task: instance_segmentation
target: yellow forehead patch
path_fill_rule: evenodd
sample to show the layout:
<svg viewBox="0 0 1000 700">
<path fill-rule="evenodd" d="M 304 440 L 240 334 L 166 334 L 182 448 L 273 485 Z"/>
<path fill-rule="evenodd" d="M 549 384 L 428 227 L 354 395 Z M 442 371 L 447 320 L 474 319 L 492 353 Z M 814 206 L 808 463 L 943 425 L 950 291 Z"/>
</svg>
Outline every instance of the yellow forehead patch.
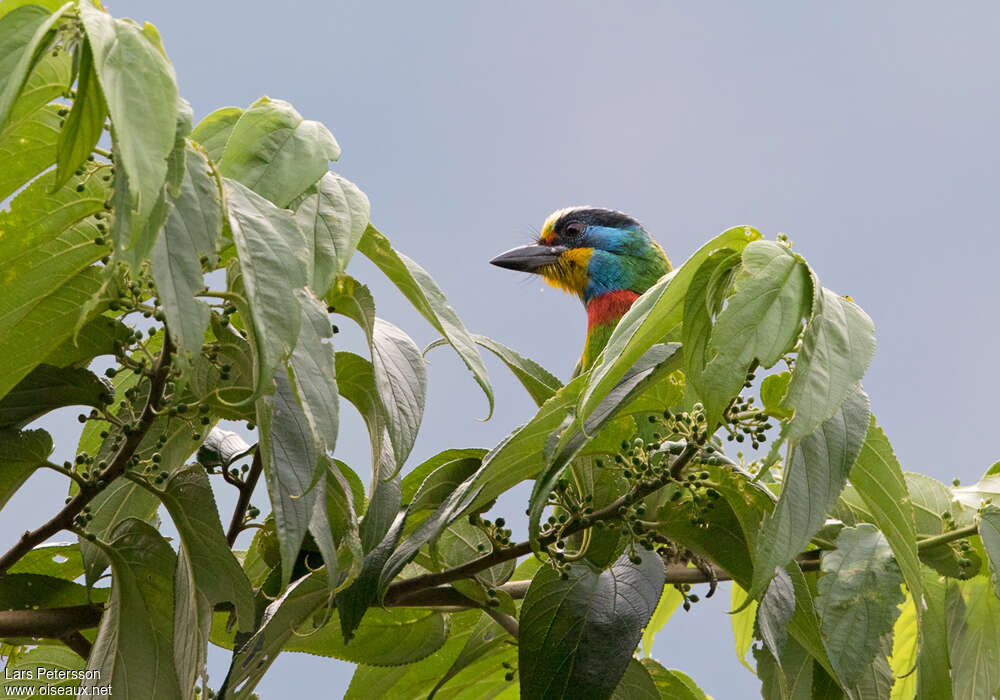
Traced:
<svg viewBox="0 0 1000 700">
<path fill-rule="evenodd" d="M 554 228 L 557 221 L 572 210 L 579 208 L 580 207 L 568 207 L 555 211 L 547 217 L 543 225 L 540 238 L 551 238 L 554 234 Z"/>
<path fill-rule="evenodd" d="M 588 264 L 593 252 L 593 248 L 574 248 L 566 251 L 561 255 L 557 263 L 546 267 L 542 272 L 543 279 L 552 286 L 573 294 L 582 295 L 589 281 L 589 277 L 587 273 Z"/>
</svg>

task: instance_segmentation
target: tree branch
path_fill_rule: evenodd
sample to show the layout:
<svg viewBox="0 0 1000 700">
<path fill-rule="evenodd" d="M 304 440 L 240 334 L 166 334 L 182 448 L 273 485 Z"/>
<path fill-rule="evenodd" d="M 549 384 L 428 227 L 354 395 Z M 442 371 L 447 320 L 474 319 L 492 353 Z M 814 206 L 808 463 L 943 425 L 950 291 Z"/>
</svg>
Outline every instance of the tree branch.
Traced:
<svg viewBox="0 0 1000 700">
<path fill-rule="evenodd" d="M 33 610 L 0 611 L 0 637 L 40 637 L 61 639 L 83 656 L 82 651 L 67 641 L 67 637 L 77 630 L 95 627 L 99 624 L 104 608 L 100 605 L 84 605 Z M 450 608 L 459 610 L 482 609 L 489 613 L 489 609 L 449 586 L 441 585 L 404 594 L 395 594 L 392 600 L 386 600 L 386 607 Z M 711 569 L 712 577 L 708 572 L 682 564 L 666 564 L 665 569 L 665 584 L 695 584 L 731 580 L 731 576 L 725 571 L 713 565 Z M 496 590 L 504 592 L 516 600 L 524 599 L 530 586 L 531 580 L 514 580 L 498 586 Z M 813 571 L 819 568 L 819 558 L 812 555 L 812 550 L 799 555 L 797 562 L 803 571 Z M 214 607 L 216 612 L 233 610 L 230 603 L 222 603 Z"/>
<path fill-rule="evenodd" d="M 239 495 L 226 536 L 229 547 L 233 546 L 237 537 L 244 528 L 245 515 L 253 493 L 262 471 L 262 463 L 261 452 L 259 447 L 255 452 L 249 472 L 239 488 Z M 224 475 L 227 469 L 223 467 Z"/>
<path fill-rule="evenodd" d="M 62 638 L 78 630 L 96 627 L 99 623 L 104 610 L 102 605 L 80 605 L 67 607 L 0 611 L 0 637 Z"/>
<path fill-rule="evenodd" d="M 581 519 L 570 521 L 563 529 L 539 537 L 537 542 L 538 548 L 544 548 L 561 538 L 569 536 L 592 526 L 595 521 L 613 521 L 622 518 L 621 511 L 663 487 L 679 476 L 698 451 L 698 447 L 690 443 L 674 461 L 668 473 L 653 480 L 636 484 L 630 491 L 603 508 Z M 390 584 L 387 590 L 384 603 L 389 605 L 400 597 L 406 597 L 414 592 L 438 586 L 470 576 L 499 564 L 532 553 L 532 543 L 528 541 L 494 551 L 464 564 L 441 572 L 430 573 Z"/>
<path fill-rule="evenodd" d="M 519 624 L 516 618 L 508 614 L 490 607 L 486 607 L 482 610 L 496 622 L 516 640 L 519 638 Z"/>
<path fill-rule="evenodd" d="M 14 546 L 0 558 L 0 576 L 4 575 L 18 560 L 34 548 L 61 530 L 70 529 L 77 515 L 105 488 L 115 479 L 124 473 L 155 418 L 155 412 L 163 397 L 163 392 L 169 372 L 172 346 L 169 334 L 165 332 L 163 348 L 151 373 L 149 395 L 136 427 L 130 431 L 109 465 L 102 471 L 96 480 L 87 481 L 70 501 L 51 519 L 35 530 L 25 532 Z"/>
<path fill-rule="evenodd" d="M 82 657 L 85 661 L 89 659 L 89 656 L 92 649 L 92 644 L 78 631 L 73 631 L 63 635 L 59 638 L 65 645 Z"/>
</svg>

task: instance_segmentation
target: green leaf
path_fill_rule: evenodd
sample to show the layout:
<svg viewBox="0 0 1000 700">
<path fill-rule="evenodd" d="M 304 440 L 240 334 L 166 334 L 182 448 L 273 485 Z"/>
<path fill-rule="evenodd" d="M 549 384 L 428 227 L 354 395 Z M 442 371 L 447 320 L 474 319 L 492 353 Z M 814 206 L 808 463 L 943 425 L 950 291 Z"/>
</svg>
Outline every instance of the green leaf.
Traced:
<svg viewBox="0 0 1000 700">
<path fill-rule="evenodd" d="M 112 392 L 110 384 L 87 370 L 75 368 L 61 368 L 42 363 L 36 367 L 0 400 L 0 428 L 21 428 L 42 415 L 62 407 L 78 405 L 102 408 L 112 401 Z"/>
<path fill-rule="evenodd" d="M 995 594 L 991 582 L 984 577 L 978 577 L 969 581 L 953 584 L 948 600 L 948 624 L 952 670 L 952 690 L 955 698 L 966 700 L 990 700 L 1000 687 L 1000 599 Z"/>
<path fill-rule="evenodd" d="M 792 441 L 797 441 L 812 433 L 819 425 L 834 415 L 845 399 L 855 391 L 872 358 L 875 346 L 874 325 L 865 312 L 849 298 L 840 296 L 824 288 L 813 301 L 812 315 L 807 324 L 786 394 L 782 403 L 783 407 L 794 412 L 793 418 L 783 428 L 783 436 Z M 818 287 L 818 280 L 812 283 Z"/>
<path fill-rule="evenodd" d="M 487 451 L 479 448 L 469 449 L 450 449 L 440 452 L 419 465 L 403 477 L 401 485 L 402 502 L 408 505 L 411 513 L 424 509 L 434 509 L 466 478 L 478 468 Z"/>
<path fill-rule="evenodd" d="M 327 172 L 289 207 L 295 211 L 295 219 L 306 236 L 312 251 L 311 271 L 310 278 L 312 287 L 320 297 L 332 287 L 335 277 L 344 272 L 369 222 L 370 204 L 366 195 L 353 183 L 334 173 Z"/>
<path fill-rule="evenodd" d="M 703 246 L 677 270 L 663 278 L 636 301 L 615 328 L 601 356 L 590 371 L 586 388 L 579 397 L 577 411 L 580 421 L 588 417 L 631 367 L 648 349 L 665 338 L 667 334 L 681 323 L 685 296 L 697 269 L 713 252 L 725 248 L 741 251 L 752 241 L 760 239 L 760 233 L 751 227 L 741 226 L 727 230 Z"/>
<path fill-rule="evenodd" d="M 516 690 L 516 685 L 503 679 L 507 670 L 501 663 L 516 661 L 516 648 L 504 642 L 506 635 L 494 637 L 502 642 L 498 645 L 486 640 L 487 632 L 480 633 L 489 618 L 477 609 L 449 614 L 449 638 L 439 650 L 418 662 L 396 667 L 358 666 L 345 696 L 346 700 L 367 700 L 371 698 L 404 699 L 427 696 L 438 686 L 436 698 L 461 698 L 478 690 L 478 698 L 503 689 Z M 465 664 L 446 684 L 439 682 L 453 666 L 458 665 L 460 657 Z"/>
<path fill-rule="evenodd" d="M 59 131 L 60 118 L 58 112 L 63 109 L 57 105 L 46 105 L 39 109 L 33 110 L 18 118 L 9 121 L 0 133 L 0 156 L 6 164 L 0 175 L 0 198 L 6 198 L 53 163 L 55 158 L 55 146 Z"/>
<path fill-rule="evenodd" d="M 980 511 L 978 520 L 980 537 L 988 558 L 993 586 L 998 596 L 1000 596 L 1000 508 L 994 505 L 988 505 Z"/>
<path fill-rule="evenodd" d="M 797 563 L 792 563 L 784 568 L 791 578 L 795 592 L 796 609 L 788 628 L 789 635 L 808 652 L 822 669 L 832 677 L 834 670 L 826 651 L 820 630 L 820 621 L 816 611 L 815 600 L 812 584 L 808 581 Z M 790 645 L 786 643 L 786 652 Z"/>
<path fill-rule="evenodd" d="M 296 346 L 288 361 L 289 374 L 297 397 L 320 452 L 333 453 L 337 437 L 339 422 L 338 396 L 335 355 L 331 340 L 333 332 L 325 306 L 310 290 L 296 290 L 296 295 L 301 305 L 303 318 Z"/>
<path fill-rule="evenodd" d="M 73 7 L 73 3 L 66 3 L 50 14 L 38 7 L 26 6 L 16 9 L 0 17 L 0 77 L 0 108 L 0 127 L 5 126 L 11 114 L 12 107 L 21 93 L 29 74 L 42 58 L 42 54 L 46 51 L 65 14 Z"/>
<path fill-rule="evenodd" d="M 460 672 L 472 663 L 491 651 L 503 645 L 507 638 L 507 633 L 487 614 L 481 613 L 478 621 L 468 637 L 465 644 L 451 665 L 434 687 L 428 696 L 428 700 L 432 700 L 437 691 Z"/>
<path fill-rule="evenodd" d="M 372 354 L 375 382 L 383 408 L 388 434 L 393 447 L 395 467 L 391 473 L 378 475 L 382 480 L 391 478 L 398 473 L 413 447 L 423 415 L 426 392 L 426 369 L 419 349 L 406 333 L 389 322 L 376 318 L 373 331 Z"/>
<path fill-rule="evenodd" d="M 927 537 L 939 535 L 955 526 L 962 527 L 973 523 L 974 513 L 953 501 L 950 489 L 935 479 L 920 474 L 906 473 L 904 475 L 913 510 L 915 526 L 918 537 Z M 963 552 L 956 541 L 918 550 L 920 560 L 940 573 L 953 578 L 966 579 L 978 574 L 982 565 L 982 560 L 976 551 Z M 946 523 L 941 515 L 949 512 L 954 520 Z"/>
<path fill-rule="evenodd" d="M 438 538 L 448 525 L 472 503 L 479 491 L 455 490 L 433 514 L 422 522 L 411 535 L 388 556 L 382 569 L 378 581 L 378 596 L 382 597 L 392 581 L 414 557 L 422 546 Z"/>
<path fill-rule="evenodd" d="M 251 316 L 247 321 L 252 323 L 258 366 L 255 384 L 259 390 L 268 391 L 277 365 L 292 353 L 298 337 L 301 319 L 301 310 L 293 291 L 306 286 L 305 263 L 300 257 L 304 246 L 303 237 L 290 212 L 278 208 L 262 197 L 235 181 L 225 180 L 225 191 L 232 234 L 238 253 Z"/>
<path fill-rule="evenodd" d="M 79 331 L 49 353 L 44 359 L 45 364 L 58 367 L 87 366 L 94 357 L 113 354 L 117 348 L 126 346 L 132 335 L 132 330 L 119 320 L 105 316 L 97 316 L 83 326 Z"/>
<path fill-rule="evenodd" d="M 710 517 L 705 519 L 704 525 L 693 522 L 698 516 L 689 500 L 671 501 L 667 498 L 656 513 L 656 532 L 700 555 L 707 557 L 727 572 L 742 585 L 748 585 L 752 574 L 752 564 L 746 538 L 736 514 L 727 501 L 718 499 Z M 668 496 L 675 487 L 667 486 L 665 491 Z"/>
<path fill-rule="evenodd" d="M 787 641 L 787 626 L 795 613 L 796 603 L 794 585 L 788 573 L 783 569 L 777 569 L 776 574 L 770 582 L 758 606 L 756 622 L 760 637 L 775 658 L 781 658 Z"/>
<path fill-rule="evenodd" d="M 376 476 L 379 472 L 378 462 L 382 453 L 382 441 L 385 434 L 385 419 L 382 406 L 375 385 L 374 369 L 368 360 L 353 353 L 341 351 L 336 353 L 335 358 L 339 395 L 354 405 L 364 420 L 368 429 L 371 446 L 372 462 L 372 474 Z"/>
<path fill-rule="evenodd" d="M 762 381 L 760 389 L 761 401 L 763 408 L 767 414 L 779 419 L 787 419 L 793 415 L 781 406 L 781 401 L 785 394 L 791 377 L 791 372 L 786 371 L 778 374 L 768 376 Z"/>
<path fill-rule="evenodd" d="M 107 112 L 104 96 L 101 91 L 94 65 L 90 41 L 84 40 L 79 51 L 79 63 L 77 88 L 72 107 L 59 134 L 57 145 L 57 175 L 54 188 L 60 187 L 68 181 L 72 174 L 89 156 L 101 137 Z"/>
<path fill-rule="evenodd" d="M 446 338 L 462 359 L 486 394 L 489 404 L 489 414 L 487 418 L 492 415 L 494 400 L 492 387 L 481 357 L 476 349 L 474 340 L 447 301 L 442 291 L 427 272 L 415 262 L 393 248 L 387 238 L 369 224 L 358 245 L 358 250 L 371 260 L 397 287 L 425 319 Z"/>
<path fill-rule="evenodd" d="M 439 649 L 447 637 L 447 625 L 445 617 L 439 612 L 412 608 L 400 608 L 389 610 L 375 608 L 368 612 L 349 643 L 345 644 L 337 618 L 334 614 L 327 623 L 314 630 L 299 630 L 298 634 L 284 645 L 284 649 L 338 658 L 343 660 L 377 666 L 394 666 L 418 661 Z"/>
<path fill-rule="evenodd" d="M 754 654 L 757 664 L 757 671 L 762 683 L 761 693 L 763 700 L 809 700 L 813 699 L 814 664 L 812 659 L 803 647 L 794 641 L 789 641 L 781 655 L 780 664 L 766 648 L 755 649 Z"/>
<path fill-rule="evenodd" d="M 892 635 L 892 651 L 888 661 L 896 679 L 891 691 L 891 700 L 912 700 L 917 694 L 917 677 L 916 668 L 918 660 L 918 628 L 916 610 L 911 596 L 907 594 L 903 603 L 899 607 L 901 613 L 894 624 Z"/>
<path fill-rule="evenodd" d="M 694 682 L 690 677 L 678 670 L 669 670 L 653 659 L 645 658 L 640 662 L 650 675 L 653 680 L 661 700 L 711 700 Z"/>
<path fill-rule="evenodd" d="M 329 601 L 331 595 L 321 573 L 317 572 L 299 579 L 287 588 L 284 593 L 267 607 L 259 627 L 253 636 L 234 652 L 228 674 L 220 690 L 220 695 L 237 699 L 247 699 L 251 697 L 251 693 L 279 653 L 301 624 Z"/>
<path fill-rule="evenodd" d="M 536 405 L 540 406 L 557 392 L 563 385 L 558 379 L 534 361 L 521 355 L 515 351 L 499 342 L 482 335 L 472 335 L 473 339 L 477 344 L 493 353 L 510 369 L 535 401 Z M 424 356 L 430 350 L 446 343 L 445 339 L 439 339 L 428 346 L 424 351 Z"/>
<path fill-rule="evenodd" d="M 305 120 L 288 102 L 262 97 L 241 114 L 229 135 L 219 163 L 220 173 L 239 182 L 279 207 L 286 207 L 327 171 L 331 160 L 337 160 L 340 155 L 340 148 L 326 127 L 317 121 Z"/>
<path fill-rule="evenodd" d="M 402 481 L 402 500 L 407 502 L 406 537 L 410 534 L 467 479 L 479 468 L 486 450 L 478 449 L 455 449 L 445 451 L 433 457 L 409 473 Z"/>
<path fill-rule="evenodd" d="M 482 488 L 477 504 L 485 504 L 521 481 L 536 475 L 542 466 L 540 458 L 549 435 L 561 425 L 565 417 L 567 408 L 572 405 L 582 384 L 582 380 L 574 380 L 541 407 L 535 417 L 500 443 L 483 458 L 482 466 L 466 480 L 463 487 L 454 491 Z"/>
<path fill-rule="evenodd" d="M 949 652 L 949 633 L 947 619 L 947 599 L 948 591 L 951 586 L 949 581 L 924 567 L 922 571 L 922 586 L 921 590 L 925 607 L 922 611 L 914 605 L 917 617 L 919 637 L 919 650 L 917 668 L 917 700 L 951 700 L 952 696 L 950 669 L 952 665 Z"/>
<path fill-rule="evenodd" d="M 698 396 L 704 393 L 705 366 L 713 357 L 709 350 L 713 327 L 713 319 L 720 311 L 730 289 L 741 258 L 740 252 L 727 248 L 722 248 L 708 256 L 695 272 L 686 291 L 683 306 L 683 320 L 681 326 L 681 342 L 685 350 L 685 363 L 684 372 L 686 383 Z"/>
<path fill-rule="evenodd" d="M 764 521 L 755 560 L 753 583 L 749 594 L 755 598 L 764 588 L 777 567 L 782 567 L 801 551 L 824 523 L 827 512 L 836 502 L 865 441 L 870 415 L 868 396 L 859 388 L 843 402 L 834 414 L 798 443 L 790 447 L 790 455 L 780 497 L 772 515 Z"/>
<path fill-rule="evenodd" d="M 72 581 L 82 575 L 84 571 L 81 554 L 78 545 L 74 543 L 58 543 L 41 544 L 30 551 L 9 569 L 9 573 L 29 573 L 45 575 Z"/>
<path fill-rule="evenodd" d="M 191 133 L 190 138 L 201 145 L 210 159 L 217 162 L 221 159 L 227 141 L 235 125 L 243 113 L 243 109 L 236 107 L 225 107 L 213 111 L 201 120 Z"/>
<path fill-rule="evenodd" d="M 208 269 L 214 268 L 218 259 L 218 247 L 222 229 L 222 208 L 218 184 L 209 169 L 209 162 L 202 152 L 194 148 L 188 148 L 185 155 L 185 167 L 178 196 L 169 200 L 166 223 L 152 250 L 150 262 L 157 293 L 173 340 L 178 349 L 182 368 L 189 366 L 195 356 L 200 355 L 210 316 L 208 304 L 196 297 L 205 286 L 202 259 L 206 259 Z"/>
<path fill-rule="evenodd" d="M 611 700 L 660 700 L 661 695 L 650 673 L 639 660 L 632 658 L 626 668 L 625 672 L 611 696 Z"/>
<path fill-rule="evenodd" d="M 343 462 L 336 459 L 332 461 L 348 485 L 355 511 L 359 516 L 365 512 L 367 503 L 364 486 L 360 478 L 355 471 Z"/>
<path fill-rule="evenodd" d="M 763 519 L 773 511 L 776 498 L 766 486 L 759 481 L 754 480 L 753 475 L 741 469 L 734 468 L 730 465 L 706 465 L 711 481 L 716 484 L 715 488 L 731 509 L 738 520 L 750 552 L 754 553 L 759 546 L 758 540 L 761 530 L 760 526 Z"/>
<path fill-rule="evenodd" d="M 117 280 L 107 275 L 107 268 L 91 266 L 70 277 L 54 280 L 56 286 L 29 308 L 25 309 L 17 324 L 16 330 L 0 336 L 0 397 L 41 362 L 44 357 L 71 339 L 76 330 L 107 309 L 116 288 Z"/>
<path fill-rule="evenodd" d="M 86 531 L 106 541 L 118 524 L 127 518 L 134 518 L 147 522 L 156 522 L 159 501 L 155 496 L 129 478 L 123 476 L 117 478 L 92 500 Z M 142 461 L 151 460 L 153 454 L 157 453 L 161 456 L 156 468 L 169 474 L 183 465 L 188 457 L 197 449 L 201 439 L 195 438 L 187 419 L 164 414 L 155 418 L 136 450 L 136 456 Z M 84 427 L 78 448 L 78 455 L 85 452 L 94 460 L 92 464 L 77 467 L 78 471 L 91 471 L 102 462 L 109 463 L 116 451 L 115 440 L 121 439 L 121 429 L 102 421 L 91 421 Z M 81 539 L 80 544 L 86 568 L 87 582 L 92 585 L 108 565 L 108 561 L 100 548 L 85 539 Z M 136 375 L 122 372 L 115 376 L 115 403 L 124 399 L 124 391 L 136 385 Z M 133 414 L 142 410 L 147 384 L 144 379 L 132 401 L 131 410 Z M 147 341 L 147 352 L 157 352 L 162 338 L 162 333 Z M 101 439 L 100 431 L 108 431 L 108 437 Z"/>
<path fill-rule="evenodd" d="M 104 310 L 106 304 L 94 302 L 106 279 L 106 269 L 90 265 L 107 253 L 107 248 L 93 244 L 100 232 L 92 215 L 102 212 L 107 189 L 100 178 L 105 166 L 93 166 L 84 176 L 84 193 L 79 193 L 68 185 L 54 194 L 47 194 L 53 173 L 36 180 L 13 200 L 9 210 L 0 212 L 0 361 L 0 393 L 1 397 L 50 353 L 69 338 L 75 330 Z"/>
<path fill-rule="evenodd" d="M 338 275 L 324 297 L 332 313 L 337 313 L 345 316 L 355 321 L 364 332 L 370 348 L 373 341 L 375 318 L 375 304 L 369 288 L 348 275 Z"/>
<path fill-rule="evenodd" d="M 442 532 L 431 544 L 431 552 L 439 571 L 459 566 L 490 552 L 493 548 L 490 539 L 483 530 L 464 520 L 457 520 Z M 477 573 L 474 577 L 489 588 L 496 588 L 509 580 L 515 568 L 515 561 L 508 561 Z"/>
<path fill-rule="evenodd" d="M 825 646 L 837 676 L 846 688 L 860 680 L 862 671 L 874 660 L 880 648 L 882 636 L 890 632 L 899 613 L 898 605 L 905 599 L 900 589 L 903 578 L 885 536 L 871 524 L 861 524 L 856 527 L 843 529 L 836 540 L 837 549 L 824 554 L 821 565 L 824 575 L 818 581 L 817 611 L 820 617 Z"/>
<path fill-rule="evenodd" d="M 0 580 L 0 610 L 17 610 L 40 609 L 84 605 L 102 601 L 108 589 L 98 589 L 92 592 L 82 585 L 60 578 L 31 573 L 9 573 Z"/>
<path fill-rule="evenodd" d="M 118 525 L 127 519 L 134 519 L 157 524 L 157 510 L 160 504 L 156 497 L 138 485 L 123 476 L 116 479 L 97 496 L 89 505 L 91 518 L 87 524 L 87 532 L 103 539 L 111 537 Z M 110 563 L 102 549 L 81 537 L 80 546 L 85 567 L 87 585 L 93 586 Z"/>
<path fill-rule="evenodd" d="M 113 231 L 117 256 L 134 268 L 149 255 L 165 214 L 163 187 L 167 177 L 168 159 L 175 148 L 178 123 L 178 97 L 174 70 L 163 53 L 154 27 L 148 24 L 141 27 L 129 19 L 116 19 L 89 3 L 81 3 L 80 15 L 93 55 L 95 71 L 111 117 L 116 169 L 116 189 L 120 196 L 115 205 L 116 217 Z"/>
<path fill-rule="evenodd" d="M 599 432 L 602 428 L 624 408 L 630 406 L 643 393 L 679 367 L 681 359 L 678 345 L 673 343 L 653 346 L 622 378 L 619 383 L 585 421 L 582 427 L 572 421 L 572 416 L 568 415 L 564 423 L 566 429 L 562 430 L 554 447 L 547 439 L 543 454 L 546 461 L 545 467 L 537 476 L 530 499 L 529 516 L 529 538 L 536 543 L 539 533 L 541 518 L 550 494 L 561 472 Z"/>
<path fill-rule="evenodd" d="M 977 509 L 986 502 L 993 500 L 1000 501 L 1000 474 L 993 474 L 987 473 L 980 481 L 971 486 L 953 488 L 951 491 L 956 501 L 967 508 Z"/>
<path fill-rule="evenodd" d="M 10 112 L 7 126 L 20 120 L 49 102 L 63 95 L 71 84 L 73 57 L 71 52 L 60 50 L 54 56 L 52 50 L 44 53 L 31 72 Z M 47 165 L 55 162 L 54 149 L 45 154 L 48 156 Z M 59 9 L 57 4 L 54 10 Z"/>
<path fill-rule="evenodd" d="M 109 186 L 101 179 L 109 173 L 108 165 L 88 164 L 80 180 L 51 193 L 54 173 L 49 173 L 33 182 L 13 199 L 8 210 L 0 212 L 0 263 L 5 274 L 0 288 L 5 292 L 0 321 L 3 328 L 9 328 L 49 291 L 58 288 L 59 279 L 80 271 L 107 253 L 105 246 L 94 245 L 94 237 L 101 235 L 95 219 L 104 219 L 104 203 L 109 194 Z"/>
<path fill-rule="evenodd" d="M 913 509 L 902 471 L 887 437 L 872 417 L 865 443 L 850 475 L 850 480 L 870 512 L 872 521 L 886 537 L 905 580 L 908 589 L 915 601 L 923 597 L 923 575 L 917 551 Z M 948 692 L 949 683 L 947 673 L 936 659 L 922 655 L 918 674 L 919 698 L 944 698 Z M 917 609 L 918 623 L 921 628 L 921 644 L 925 644 L 925 632 L 920 610 Z"/>
<path fill-rule="evenodd" d="M 35 470 L 46 462 L 53 449 L 52 437 L 45 430 L 35 430 L 21 431 L 0 429 L 0 509 L 4 506 L 10 498 L 21 486 Z"/>
<path fill-rule="evenodd" d="M 381 482 L 375 491 L 361 527 L 361 538 L 365 555 L 359 575 L 352 585 L 337 595 L 335 601 L 343 635 L 347 643 L 379 593 L 379 582 L 387 561 L 397 546 L 405 523 L 405 512 L 399 512 L 399 502 L 398 479 L 387 482 Z M 371 527 L 376 518 L 379 523 L 377 527 Z M 387 528 L 380 523 L 389 519 Z M 383 533 L 380 539 L 375 539 L 379 533 Z M 391 514 L 392 519 L 384 517 Z"/>
<path fill-rule="evenodd" d="M 254 420 L 253 402 L 255 394 L 254 375 L 257 366 L 255 357 L 249 342 L 240 334 L 244 331 L 235 331 L 232 323 L 222 326 L 222 314 L 213 314 L 210 320 L 210 330 L 216 341 L 211 348 L 215 353 L 214 363 L 205 353 L 195 356 L 191 376 L 191 388 L 195 396 L 201 397 L 209 406 L 213 415 L 230 420 Z M 226 365 L 230 366 L 228 375 L 224 380 L 221 368 Z"/>
<path fill-rule="evenodd" d="M 207 663 L 207 651 L 213 619 L 213 608 L 203 591 L 199 590 L 189 552 L 182 546 L 179 551 L 174 590 L 176 605 L 174 617 L 174 650 L 178 681 L 183 691 L 182 700 L 196 700 L 195 689 L 199 676 Z"/>
<path fill-rule="evenodd" d="M 111 594 L 108 607 L 103 615 L 87 668 L 97 671 L 96 677 L 83 682 L 84 689 L 110 684 L 116 693 L 131 698 L 148 698 L 181 697 L 181 692 L 175 671 L 173 649 L 174 575 L 176 567 L 176 556 L 166 541 L 149 525 L 133 518 L 121 523 L 114 531 L 110 540 L 99 544 L 111 562 L 113 572 Z"/>
<path fill-rule="evenodd" d="M 710 356 L 697 388 L 705 403 L 707 419 L 711 428 L 719 422 L 732 397 L 739 393 L 751 363 L 756 359 L 765 369 L 773 366 L 795 343 L 810 305 L 811 287 L 808 265 L 783 244 L 766 241 L 754 241 L 742 250 L 742 265 L 726 307 L 719 315 L 711 336 L 708 352 Z"/>
<path fill-rule="evenodd" d="M 731 610 L 739 610 L 730 616 L 736 651 L 739 661 L 749 670 L 755 673 L 753 668 L 745 658 L 754 641 L 754 625 L 756 618 L 758 604 L 756 600 L 751 599 L 748 605 L 740 608 L 747 598 L 747 592 L 734 581 L 731 585 Z"/>
<path fill-rule="evenodd" d="M 943 513 L 949 513 L 957 526 L 964 527 L 973 523 L 975 514 L 973 510 L 964 507 L 952 497 L 952 489 L 932 477 L 911 472 L 904 472 L 904 480 L 912 503 L 915 528 L 918 537 L 923 538 L 939 535 L 952 528 L 944 523 Z"/>
<path fill-rule="evenodd" d="M 364 557 L 364 552 L 360 537 L 356 506 L 353 499 L 353 490 L 337 464 L 328 464 L 314 487 L 317 491 L 317 499 L 309 525 L 309 529 L 325 562 L 329 586 L 332 590 L 339 591 L 352 584 L 360 574 Z M 361 492 L 363 499 L 363 486 Z"/>
<path fill-rule="evenodd" d="M 894 682 L 892 671 L 884 653 L 879 653 L 873 662 L 863 669 L 861 678 L 853 687 L 848 690 L 848 697 L 852 700 L 889 700 Z"/>
<path fill-rule="evenodd" d="M 571 563 L 565 571 L 569 576 L 566 581 L 551 567 L 542 567 L 533 579 L 521 608 L 519 648 L 519 671 L 521 683 L 521 696 L 527 700 L 533 698 L 561 697 L 569 693 L 580 699 L 608 697 L 623 676 L 644 628 L 653 613 L 664 584 L 664 565 L 657 554 L 642 551 L 639 565 L 622 556 L 609 570 L 597 573 L 584 563 Z"/>
<path fill-rule="evenodd" d="M 0 677 L 0 692 L 4 692 L 4 697 L 15 697 L 19 694 L 29 694 L 24 692 L 26 688 L 31 688 L 35 691 L 30 695 L 41 695 L 44 691 L 54 695 L 52 688 L 79 688 L 80 679 L 72 677 L 85 668 L 86 662 L 78 654 L 63 646 L 38 646 L 6 665 L 4 675 Z M 73 692 L 67 695 L 77 695 Z"/>
<path fill-rule="evenodd" d="M 4 12 L 0 17 L 0 95 L 11 80 L 17 77 L 15 71 L 23 55 L 37 30 L 51 15 L 50 11 L 36 4 L 29 4 Z"/>
<path fill-rule="evenodd" d="M 684 600 L 683 594 L 673 585 L 665 585 L 663 591 L 651 617 L 642 634 L 641 640 L 644 658 L 651 658 L 652 649 L 656 634 L 663 628 Z"/>
<path fill-rule="evenodd" d="M 231 602 L 235 608 L 240 630 L 246 632 L 253 629 L 255 612 L 252 590 L 246 576 L 228 545 L 208 478 L 201 465 L 196 464 L 174 472 L 160 489 L 146 484 L 165 506 L 180 536 L 181 542 L 190 561 L 192 574 L 198 593 L 204 596 L 211 606 L 224 602 Z"/>
<path fill-rule="evenodd" d="M 308 420 L 297 400 L 288 375 L 282 370 L 275 375 L 276 392 L 257 400 L 257 421 L 260 438 L 259 447 L 280 546 L 282 567 L 282 588 L 288 585 L 295 561 L 308 528 L 317 496 L 316 491 L 312 488 L 320 459 Z"/>
</svg>

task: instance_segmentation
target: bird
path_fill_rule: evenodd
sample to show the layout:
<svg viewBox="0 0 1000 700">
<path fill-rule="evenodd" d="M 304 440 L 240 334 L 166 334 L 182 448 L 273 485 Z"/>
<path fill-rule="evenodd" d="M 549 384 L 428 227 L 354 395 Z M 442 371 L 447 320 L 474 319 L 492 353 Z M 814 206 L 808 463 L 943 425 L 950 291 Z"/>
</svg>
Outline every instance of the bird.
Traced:
<svg viewBox="0 0 1000 700">
<path fill-rule="evenodd" d="M 663 248 L 636 219 L 620 211 L 591 206 L 576 206 L 557 210 L 548 216 L 535 243 L 511 249 L 493 258 L 490 263 L 501 268 L 538 274 L 550 285 L 579 297 L 585 307 L 588 323 L 583 353 L 573 373 L 574 377 L 592 366 L 607 343 L 614 328 L 639 296 L 672 270 L 672 265 Z"/>
</svg>

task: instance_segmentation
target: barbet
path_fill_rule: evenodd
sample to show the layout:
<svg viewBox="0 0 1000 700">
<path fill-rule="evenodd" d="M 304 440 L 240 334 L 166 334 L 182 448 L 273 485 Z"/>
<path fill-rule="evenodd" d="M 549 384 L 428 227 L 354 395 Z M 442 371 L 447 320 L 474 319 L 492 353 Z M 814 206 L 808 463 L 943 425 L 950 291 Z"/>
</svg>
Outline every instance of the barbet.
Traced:
<svg viewBox="0 0 1000 700">
<path fill-rule="evenodd" d="M 546 219 L 537 243 L 512 249 L 494 258 L 491 263 L 503 268 L 539 274 L 551 285 L 578 296 L 584 304 L 589 320 L 583 354 L 574 372 L 574 376 L 590 367 L 605 346 L 614 328 L 636 299 L 673 268 L 662 248 L 635 219 L 621 212 L 593 207 L 574 207 L 556 211 Z"/>
</svg>

